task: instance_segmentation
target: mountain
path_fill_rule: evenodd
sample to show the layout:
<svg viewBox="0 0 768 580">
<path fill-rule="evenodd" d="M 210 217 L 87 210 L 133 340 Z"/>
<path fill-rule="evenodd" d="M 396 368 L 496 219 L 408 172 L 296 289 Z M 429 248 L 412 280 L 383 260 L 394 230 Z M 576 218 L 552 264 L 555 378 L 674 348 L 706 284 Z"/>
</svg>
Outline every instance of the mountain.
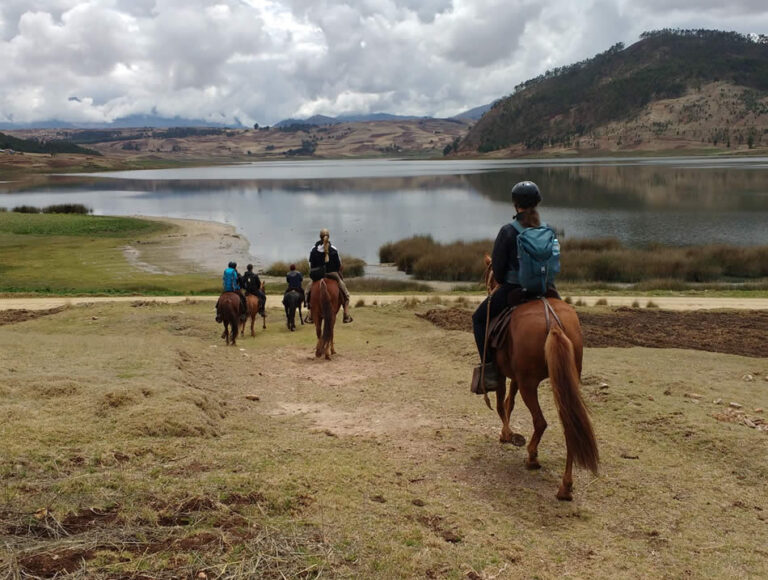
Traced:
<svg viewBox="0 0 768 580">
<path fill-rule="evenodd" d="M 539 151 L 543 149 L 585 151 L 680 148 L 749 147 L 768 144 L 768 83 L 768 44 L 766 36 L 707 30 L 667 30 L 643 33 L 638 42 L 628 47 L 618 44 L 590 59 L 550 71 L 516 86 L 513 94 L 497 101 L 473 127 L 456 148 L 459 153 Z"/>
<path fill-rule="evenodd" d="M 244 128 L 241 123 L 217 123 L 203 120 L 178 117 L 166 117 L 148 114 L 137 114 L 119 118 L 111 122 L 80 122 L 74 123 L 55 119 L 31 123 L 0 122 L 0 130 L 45 129 L 112 129 L 145 127 L 160 128 L 185 127 Z"/>
<path fill-rule="evenodd" d="M 476 120 L 481 118 L 493 105 L 493 103 L 484 105 L 478 106 L 458 114 L 450 118 L 457 119 L 461 119 Z"/>
<path fill-rule="evenodd" d="M 291 118 L 282 120 L 276 123 L 273 127 L 285 127 L 306 125 L 315 126 L 332 125 L 342 123 L 367 122 L 378 121 L 408 121 L 424 119 L 429 119 L 431 117 L 399 115 L 384 113 L 374 113 L 372 114 L 356 114 L 342 115 L 335 117 L 320 115 L 315 115 L 305 119 L 301 119 Z"/>
</svg>

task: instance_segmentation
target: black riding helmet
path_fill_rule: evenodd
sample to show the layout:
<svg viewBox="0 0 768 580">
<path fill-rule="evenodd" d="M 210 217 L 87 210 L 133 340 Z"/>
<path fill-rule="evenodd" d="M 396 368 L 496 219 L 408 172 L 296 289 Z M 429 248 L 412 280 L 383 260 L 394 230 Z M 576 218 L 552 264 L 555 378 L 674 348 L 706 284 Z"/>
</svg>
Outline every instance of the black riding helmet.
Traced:
<svg viewBox="0 0 768 580">
<path fill-rule="evenodd" d="M 513 201 L 515 205 L 523 209 L 533 208 L 543 200 L 539 189 L 537 185 L 530 181 L 523 181 L 514 185 L 511 191 Z"/>
</svg>

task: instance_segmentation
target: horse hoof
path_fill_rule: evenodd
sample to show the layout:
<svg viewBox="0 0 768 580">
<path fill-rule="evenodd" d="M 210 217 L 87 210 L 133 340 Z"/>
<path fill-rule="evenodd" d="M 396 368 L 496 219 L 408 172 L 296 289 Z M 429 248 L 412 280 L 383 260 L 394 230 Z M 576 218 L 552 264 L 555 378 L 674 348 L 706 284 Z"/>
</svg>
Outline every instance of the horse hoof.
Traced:
<svg viewBox="0 0 768 580">
<path fill-rule="evenodd" d="M 572 501 L 573 499 L 572 493 L 568 491 L 559 490 L 557 494 L 556 495 L 557 499 L 561 501 Z"/>
<path fill-rule="evenodd" d="M 525 465 L 527 470 L 536 470 L 541 469 L 541 467 L 540 463 L 536 460 L 532 461 L 526 461 Z"/>
</svg>

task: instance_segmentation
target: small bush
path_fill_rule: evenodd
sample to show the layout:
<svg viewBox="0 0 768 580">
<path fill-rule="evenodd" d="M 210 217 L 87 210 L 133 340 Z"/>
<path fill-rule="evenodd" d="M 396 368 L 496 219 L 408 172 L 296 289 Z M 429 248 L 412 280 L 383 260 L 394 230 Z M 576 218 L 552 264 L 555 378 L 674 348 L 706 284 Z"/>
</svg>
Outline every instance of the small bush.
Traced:
<svg viewBox="0 0 768 580">
<path fill-rule="evenodd" d="M 80 214 L 84 215 L 91 214 L 93 210 L 81 204 L 60 204 L 56 205 L 50 205 L 42 209 L 42 213 L 52 214 Z"/>
<path fill-rule="evenodd" d="M 640 304 L 638 300 L 634 300 L 632 303 L 632 308 L 639 308 L 640 306 Z"/>
<path fill-rule="evenodd" d="M 7 208 L 5 207 L 0 207 L 0 213 L 2 213 L 7 212 Z"/>
<path fill-rule="evenodd" d="M 359 299 L 355 304 L 355 306 L 356 308 L 365 307 L 365 300 L 363 299 Z"/>
<path fill-rule="evenodd" d="M 366 262 L 362 259 L 349 256 L 342 256 L 343 273 L 345 278 L 360 277 L 364 276 Z"/>
<path fill-rule="evenodd" d="M 35 214 L 42 213 L 40 209 L 36 207 L 27 205 L 15 206 L 12 211 L 18 213 L 31 214 Z"/>
<path fill-rule="evenodd" d="M 292 262 L 278 261 L 270 265 L 264 272 L 265 275 L 280 277 L 284 277 L 290 269 L 290 264 L 295 264 L 296 268 L 304 277 L 308 277 L 309 273 L 309 264 L 307 258 L 301 258 Z"/>
<path fill-rule="evenodd" d="M 603 298 L 601 298 L 597 300 L 595 304 L 597 306 L 607 306 L 608 304 L 608 303 L 607 299 Z"/>
<path fill-rule="evenodd" d="M 649 300 L 646 305 L 646 308 L 658 308 L 658 305 L 651 300 Z"/>
</svg>

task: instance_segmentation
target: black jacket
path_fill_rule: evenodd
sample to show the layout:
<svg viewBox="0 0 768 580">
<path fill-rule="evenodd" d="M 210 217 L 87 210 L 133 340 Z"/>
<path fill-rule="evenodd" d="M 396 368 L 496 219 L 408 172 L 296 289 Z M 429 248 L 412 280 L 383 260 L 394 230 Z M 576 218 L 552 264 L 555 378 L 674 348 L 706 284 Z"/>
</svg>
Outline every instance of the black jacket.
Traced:
<svg viewBox="0 0 768 580">
<path fill-rule="evenodd" d="M 322 241 L 318 241 L 312 249 L 309 258 L 310 268 L 316 268 L 325 265 L 326 273 L 339 272 L 341 268 L 341 260 L 337 250 L 333 245 L 330 245 L 329 252 L 329 261 L 325 263 L 325 254 Z"/>
<path fill-rule="evenodd" d="M 251 271 L 246 271 L 242 276 L 242 281 L 241 285 L 248 293 L 255 294 L 256 290 L 260 290 L 261 284 L 259 276 L 255 273 Z"/>
<path fill-rule="evenodd" d="M 509 223 L 502 226 L 495 241 L 491 257 L 493 267 L 494 277 L 499 284 L 504 284 L 506 279 L 507 272 L 511 270 L 517 271 L 519 267 L 519 262 L 517 256 L 517 241 L 518 231 Z M 518 218 L 517 214 L 514 219 Z"/>
</svg>

